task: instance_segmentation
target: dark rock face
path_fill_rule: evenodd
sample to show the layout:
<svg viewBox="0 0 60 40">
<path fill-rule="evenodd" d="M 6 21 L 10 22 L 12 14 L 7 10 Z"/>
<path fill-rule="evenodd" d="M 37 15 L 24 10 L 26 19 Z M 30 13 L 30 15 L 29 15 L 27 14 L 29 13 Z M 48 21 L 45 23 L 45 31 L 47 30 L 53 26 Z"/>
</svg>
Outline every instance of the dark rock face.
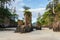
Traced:
<svg viewBox="0 0 60 40">
<path fill-rule="evenodd" d="M 23 32 L 26 32 L 24 33 L 28 32 L 33 31 L 33 28 L 28 26 L 23 26 L 25 27 L 21 28 Z"/>
<path fill-rule="evenodd" d="M 60 22 L 57 22 L 53 24 L 53 31 L 60 31 Z"/>
<path fill-rule="evenodd" d="M 53 25 L 49 25 L 48 28 L 51 29 L 53 28 Z"/>
<path fill-rule="evenodd" d="M 26 33 L 27 32 L 33 31 L 33 28 L 32 27 L 21 25 L 23 26 L 19 26 L 16 28 L 16 32 Z"/>
<path fill-rule="evenodd" d="M 43 29 L 39 26 L 40 27 L 36 27 L 36 30 L 40 30 Z"/>
<path fill-rule="evenodd" d="M 15 32 L 20 32 L 20 26 L 17 27 Z"/>
</svg>

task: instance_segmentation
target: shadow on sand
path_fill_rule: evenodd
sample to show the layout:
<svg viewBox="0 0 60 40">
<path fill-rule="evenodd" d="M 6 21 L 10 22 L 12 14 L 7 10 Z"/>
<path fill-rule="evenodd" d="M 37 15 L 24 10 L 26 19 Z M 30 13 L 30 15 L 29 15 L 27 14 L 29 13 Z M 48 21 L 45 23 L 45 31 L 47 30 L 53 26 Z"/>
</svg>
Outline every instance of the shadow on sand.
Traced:
<svg viewBox="0 0 60 40">
<path fill-rule="evenodd" d="M 0 28 L 0 31 L 15 31 L 17 29 L 15 28 Z"/>
</svg>

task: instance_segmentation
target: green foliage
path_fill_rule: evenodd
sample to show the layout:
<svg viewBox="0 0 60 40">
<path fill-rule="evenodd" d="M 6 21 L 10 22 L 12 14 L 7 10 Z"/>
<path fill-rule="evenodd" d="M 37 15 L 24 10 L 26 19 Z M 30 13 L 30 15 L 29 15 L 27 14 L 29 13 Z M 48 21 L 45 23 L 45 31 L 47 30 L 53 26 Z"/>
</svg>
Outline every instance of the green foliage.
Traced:
<svg viewBox="0 0 60 40">
<path fill-rule="evenodd" d="M 16 21 L 14 20 L 16 19 L 17 20 L 18 19 L 18 15 L 15 13 L 14 12 L 11 16 L 12 20 Z"/>
<path fill-rule="evenodd" d="M 48 2 L 50 3 L 46 6 L 46 9 L 50 9 L 51 10 L 53 6 L 52 2 Z"/>
<path fill-rule="evenodd" d="M 6 3 L 7 4 L 8 4 L 12 1 L 10 0 L 0 0 L 1 4 L 0 7 L 0 16 L 6 17 L 10 18 L 8 17 L 12 16 L 11 11 L 10 13 L 9 8 L 5 7 L 7 8 L 4 8 Z M 15 0 L 13 0 L 13 1 L 14 1 Z M 7 6 L 7 5 L 6 4 L 6 6 Z"/>
<path fill-rule="evenodd" d="M 57 7 L 55 8 L 55 12 L 59 12 L 60 10 L 60 4 L 57 4 Z"/>
<path fill-rule="evenodd" d="M 11 15 L 11 14 L 8 9 L 9 8 L 1 8 L 0 6 L 0 16 L 3 15 L 1 16 L 8 17 L 8 19 Z"/>
<path fill-rule="evenodd" d="M 25 10 L 24 13 L 24 15 L 26 15 L 30 17 L 32 15 L 30 11 L 29 10 Z"/>
<path fill-rule="evenodd" d="M 42 15 L 42 17 L 38 19 L 38 23 L 39 21 L 41 25 L 48 25 L 52 23 L 53 21 L 53 15 L 50 11 L 50 10 L 46 12 Z"/>
<path fill-rule="evenodd" d="M 27 15 L 29 17 L 33 16 L 32 15 L 30 11 L 29 10 L 30 8 L 25 6 L 22 8 L 26 9 L 24 11 L 24 15 Z"/>
<path fill-rule="evenodd" d="M 7 17 L 7 18 L 12 20 L 11 17 L 12 19 L 14 15 L 15 17 L 16 19 L 17 17 L 16 16 L 19 16 L 16 14 L 11 14 L 11 12 L 10 12 L 8 7 L 7 6 L 7 5 L 4 4 L 9 4 L 10 5 L 11 4 L 11 0 L 0 0 L 1 4 L 0 5 L 0 23 L 3 22 L 4 22 L 4 18 Z M 6 8 L 4 7 L 6 6 Z M 15 0 L 13 0 L 13 1 L 14 1 Z M 15 20 L 14 21 L 15 23 Z"/>
<path fill-rule="evenodd" d="M 58 0 L 53 0 L 52 2 L 48 2 L 50 3 L 46 6 L 46 10 L 49 9 L 49 10 L 45 12 L 41 18 L 38 18 L 38 23 L 39 21 L 41 25 L 49 25 L 53 23 L 55 19 L 56 16 L 57 20 L 60 20 L 60 2 L 59 4 Z M 53 14 L 53 1 L 54 3 L 54 8 L 55 14 Z"/>
<path fill-rule="evenodd" d="M 48 11 L 44 13 L 41 20 L 42 24 L 48 25 L 53 23 L 54 21 L 55 15 L 56 14 L 57 16 L 56 11 L 57 13 L 60 9 L 60 5 L 59 7 L 60 3 L 58 6 L 57 3 L 58 5 L 58 0 L 54 0 L 50 2 L 49 3 L 46 7 L 46 9 L 50 9 Z M 54 6 L 55 14 L 52 13 L 54 12 L 53 11 L 53 3 L 54 1 Z"/>
<path fill-rule="evenodd" d="M 0 19 L 0 23 L 3 23 L 4 22 L 3 19 Z"/>
<path fill-rule="evenodd" d="M 5 4 L 8 4 L 11 5 L 11 2 L 12 0 L 0 0 L 1 4 L 0 4 L 0 7 L 3 7 L 4 8 Z M 13 1 L 15 1 L 13 0 Z M 6 6 L 7 6 L 7 5 Z"/>
</svg>

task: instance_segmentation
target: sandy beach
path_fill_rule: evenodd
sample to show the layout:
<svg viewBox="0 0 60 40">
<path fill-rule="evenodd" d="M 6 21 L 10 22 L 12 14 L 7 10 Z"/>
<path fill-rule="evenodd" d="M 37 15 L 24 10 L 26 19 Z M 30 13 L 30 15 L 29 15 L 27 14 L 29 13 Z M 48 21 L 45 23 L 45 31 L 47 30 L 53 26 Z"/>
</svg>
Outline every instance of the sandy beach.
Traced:
<svg viewBox="0 0 60 40">
<path fill-rule="evenodd" d="M 45 28 L 41 30 L 35 30 L 29 33 L 15 33 L 14 30 L 8 31 L 0 31 L 0 40 L 60 40 L 60 32 L 53 32 L 52 29 L 50 30 L 47 28 Z M 12 29 L 11 27 L 10 29 Z M 7 29 L 8 29 L 8 28 L 7 27 Z M 15 28 L 14 27 L 14 29 L 15 29 Z"/>
</svg>

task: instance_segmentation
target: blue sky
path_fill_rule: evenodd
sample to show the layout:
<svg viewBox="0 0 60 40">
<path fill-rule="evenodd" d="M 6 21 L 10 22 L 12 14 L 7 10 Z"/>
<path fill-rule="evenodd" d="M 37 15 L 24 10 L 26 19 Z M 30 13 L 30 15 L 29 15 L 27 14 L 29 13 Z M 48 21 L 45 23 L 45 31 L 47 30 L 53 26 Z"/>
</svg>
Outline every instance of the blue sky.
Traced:
<svg viewBox="0 0 60 40">
<path fill-rule="evenodd" d="M 36 22 L 38 15 L 39 12 L 42 16 L 43 14 L 46 10 L 45 11 L 46 5 L 50 2 L 47 0 L 15 0 L 15 2 L 12 2 L 12 6 L 10 7 L 14 8 L 12 7 L 16 7 L 16 13 L 20 16 L 18 18 L 22 20 L 24 17 L 24 15 L 23 10 L 24 12 L 23 6 L 26 6 L 32 8 L 30 10 L 32 13 L 32 23 L 35 22 Z M 50 1 L 51 1 L 52 0 L 50 0 Z"/>
</svg>

